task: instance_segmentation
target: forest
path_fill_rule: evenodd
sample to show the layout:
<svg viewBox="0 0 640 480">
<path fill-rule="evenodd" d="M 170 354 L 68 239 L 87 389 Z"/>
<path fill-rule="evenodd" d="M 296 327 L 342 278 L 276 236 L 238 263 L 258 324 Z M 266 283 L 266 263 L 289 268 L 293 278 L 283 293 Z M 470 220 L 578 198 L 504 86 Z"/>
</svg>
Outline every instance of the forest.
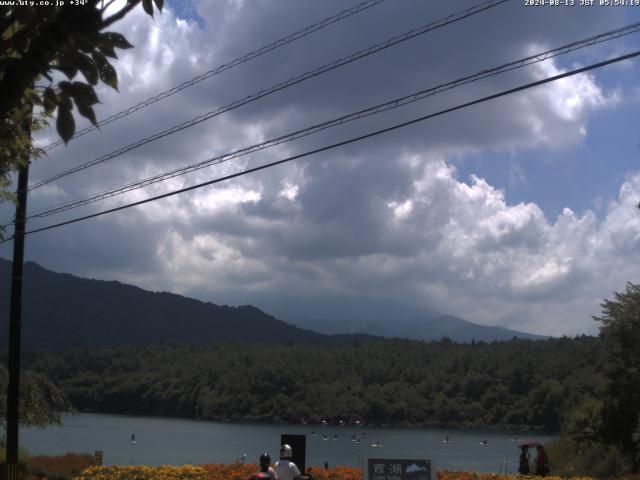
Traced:
<svg viewBox="0 0 640 480">
<path fill-rule="evenodd" d="M 590 397 L 596 397 L 603 385 L 604 350 L 598 338 L 584 336 L 540 341 L 514 339 L 504 342 L 457 344 L 447 339 L 429 343 L 404 340 L 390 340 L 345 346 L 271 345 L 220 343 L 202 346 L 170 344 L 29 354 L 24 360 L 25 367 L 43 374 L 64 391 L 77 410 L 110 413 L 124 413 L 249 422 L 359 422 L 374 425 L 510 428 L 559 431 L 566 413 Z"/>
</svg>

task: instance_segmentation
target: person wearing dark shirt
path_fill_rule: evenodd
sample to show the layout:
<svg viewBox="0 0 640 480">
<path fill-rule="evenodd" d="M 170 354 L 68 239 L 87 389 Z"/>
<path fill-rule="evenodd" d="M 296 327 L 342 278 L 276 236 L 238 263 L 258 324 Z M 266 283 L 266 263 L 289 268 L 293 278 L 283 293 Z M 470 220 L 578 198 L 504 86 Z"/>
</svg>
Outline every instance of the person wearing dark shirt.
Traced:
<svg viewBox="0 0 640 480">
<path fill-rule="evenodd" d="M 535 460 L 536 468 L 535 475 L 545 477 L 549 472 L 549 460 L 546 451 L 542 445 L 536 445 L 537 452 L 537 456 Z"/>
<path fill-rule="evenodd" d="M 270 455 L 267 453 L 265 453 L 260 456 L 260 471 L 252 475 L 249 480 L 278 480 L 276 473 L 273 468 L 270 467 L 271 461 Z"/>
<path fill-rule="evenodd" d="M 522 444 L 521 449 L 521 453 L 519 459 L 519 463 L 518 472 L 523 475 L 529 475 L 530 471 L 530 468 L 528 454 L 528 446 Z"/>
</svg>

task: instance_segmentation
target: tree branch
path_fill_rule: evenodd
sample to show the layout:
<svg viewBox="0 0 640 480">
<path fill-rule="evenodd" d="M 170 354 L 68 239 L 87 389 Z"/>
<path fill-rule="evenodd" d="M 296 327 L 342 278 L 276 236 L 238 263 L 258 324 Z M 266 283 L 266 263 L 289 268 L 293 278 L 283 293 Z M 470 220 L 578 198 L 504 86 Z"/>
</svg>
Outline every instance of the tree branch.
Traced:
<svg viewBox="0 0 640 480">
<path fill-rule="evenodd" d="M 133 0 L 124 7 L 118 12 L 105 19 L 104 20 L 101 25 L 101 29 L 105 28 L 109 26 L 117 21 L 121 19 L 134 8 L 141 0 Z"/>
</svg>

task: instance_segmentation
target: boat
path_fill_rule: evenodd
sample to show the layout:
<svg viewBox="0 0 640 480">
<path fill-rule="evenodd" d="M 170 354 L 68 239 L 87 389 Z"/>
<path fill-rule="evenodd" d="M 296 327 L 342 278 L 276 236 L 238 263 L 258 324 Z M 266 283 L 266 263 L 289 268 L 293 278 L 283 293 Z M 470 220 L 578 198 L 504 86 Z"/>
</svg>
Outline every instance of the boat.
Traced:
<svg viewBox="0 0 640 480">
<path fill-rule="evenodd" d="M 371 444 L 371 447 L 378 448 L 383 446 L 383 444 L 378 441 L 376 441 Z"/>
<path fill-rule="evenodd" d="M 133 432 L 131 436 L 130 443 L 131 445 L 135 445 L 136 444 L 135 435 Z"/>
<path fill-rule="evenodd" d="M 488 441 L 486 440 L 484 440 L 480 442 L 480 445 L 485 446 L 489 445 L 488 444 Z"/>
<path fill-rule="evenodd" d="M 447 435 L 444 440 L 441 441 L 444 443 L 451 443 L 453 442 L 448 435 Z"/>
</svg>

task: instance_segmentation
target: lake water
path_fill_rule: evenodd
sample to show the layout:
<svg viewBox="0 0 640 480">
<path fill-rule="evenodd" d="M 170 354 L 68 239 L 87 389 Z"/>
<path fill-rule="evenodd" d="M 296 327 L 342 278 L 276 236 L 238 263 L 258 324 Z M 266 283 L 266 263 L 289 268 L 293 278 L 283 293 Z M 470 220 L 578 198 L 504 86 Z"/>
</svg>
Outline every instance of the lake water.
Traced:
<svg viewBox="0 0 640 480">
<path fill-rule="evenodd" d="M 42 430 L 31 428 L 20 430 L 20 444 L 32 454 L 54 455 L 69 452 L 93 452 L 101 449 L 104 453 L 103 464 L 145 464 L 149 465 L 172 464 L 232 463 L 246 454 L 247 460 L 256 463 L 260 454 L 266 451 L 275 459 L 279 449 L 281 434 L 305 434 L 307 438 L 307 466 L 324 464 L 360 466 L 366 458 L 410 458 L 431 460 L 433 472 L 440 469 L 492 472 L 504 471 L 505 465 L 509 472 L 517 470 L 518 449 L 515 438 L 545 442 L 553 437 L 540 435 L 526 435 L 521 432 L 503 432 L 468 430 L 448 430 L 408 428 L 376 428 L 347 426 L 232 424 L 193 420 L 97 414 L 79 414 L 64 417 L 62 426 Z M 352 442 L 350 435 L 361 437 L 360 443 Z M 130 444 L 131 434 L 135 434 L 135 445 Z M 442 442 L 448 434 L 451 443 Z M 485 439 L 488 445 L 480 445 Z M 372 447 L 379 442 L 382 446 Z"/>
</svg>

